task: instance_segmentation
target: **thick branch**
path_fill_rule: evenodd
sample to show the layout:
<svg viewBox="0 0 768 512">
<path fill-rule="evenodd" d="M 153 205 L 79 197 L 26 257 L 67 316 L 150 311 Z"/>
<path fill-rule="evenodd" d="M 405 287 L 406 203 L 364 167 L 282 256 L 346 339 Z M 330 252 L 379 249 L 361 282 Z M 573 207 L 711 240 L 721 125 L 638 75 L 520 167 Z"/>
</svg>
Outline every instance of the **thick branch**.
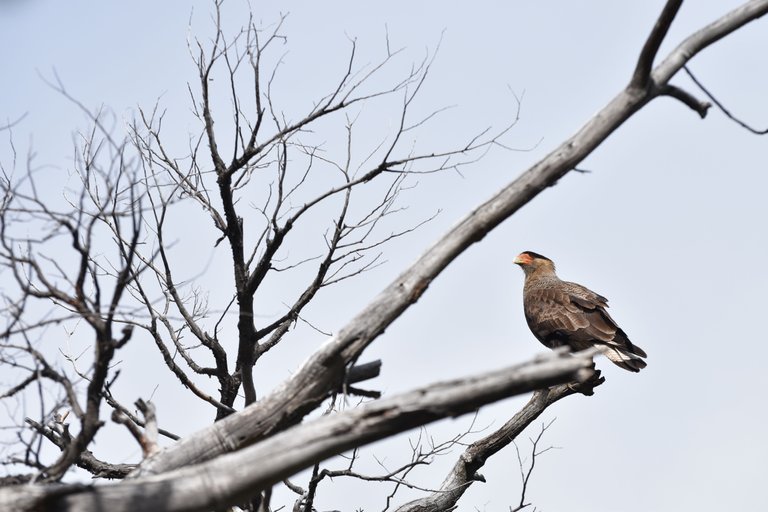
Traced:
<svg viewBox="0 0 768 512">
<path fill-rule="evenodd" d="M 684 0 L 668 0 L 644 45 L 640 55 L 629 86 L 641 89 L 646 89 L 650 81 L 650 73 L 656 56 L 660 46 L 664 39 L 673 21 Z"/>
<path fill-rule="evenodd" d="M 751 0 L 716 20 L 688 37 L 669 54 L 652 72 L 652 78 L 655 84 L 660 86 L 667 83 L 679 70 L 699 52 L 740 28 L 748 23 L 757 19 L 768 13 L 768 0 Z"/>
<path fill-rule="evenodd" d="M 190 511 L 218 509 L 241 502 L 298 471 L 336 454 L 442 418 L 451 417 L 475 410 L 480 406 L 508 397 L 555 384 L 573 381 L 583 382 L 594 376 L 593 351 L 585 351 L 572 357 L 561 352 L 548 354 L 531 362 L 469 378 L 439 383 L 333 415 L 329 415 L 285 431 L 253 446 L 199 465 L 176 470 L 162 475 L 123 482 L 118 485 L 88 486 L 79 485 L 30 488 L 26 486 L 0 490 L 0 506 L 19 511 L 40 509 L 83 512 L 109 510 L 113 512 L 141 510 Z"/>
</svg>

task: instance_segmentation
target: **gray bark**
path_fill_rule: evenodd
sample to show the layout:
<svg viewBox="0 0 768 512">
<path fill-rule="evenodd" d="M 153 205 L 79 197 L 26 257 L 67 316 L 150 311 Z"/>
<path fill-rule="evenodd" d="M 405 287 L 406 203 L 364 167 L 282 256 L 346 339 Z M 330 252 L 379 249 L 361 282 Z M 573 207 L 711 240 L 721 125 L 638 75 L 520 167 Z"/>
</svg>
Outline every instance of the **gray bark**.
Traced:
<svg viewBox="0 0 768 512">
<path fill-rule="evenodd" d="M 15 512 L 39 510 L 89 512 L 107 511 L 118 512 L 161 510 L 168 511 L 200 511 L 217 509 L 243 502 L 260 491 L 305 468 L 336 454 L 439 419 L 464 414 L 493 401 L 556 384 L 587 381 L 595 376 L 593 357 L 597 352 L 590 350 L 570 356 L 561 351 L 548 354 L 527 363 L 473 377 L 435 384 L 386 399 L 377 400 L 360 407 L 295 426 L 252 446 L 207 462 L 157 475 L 104 485 L 24 485 L 0 489 L 0 509 Z"/>
</svg>

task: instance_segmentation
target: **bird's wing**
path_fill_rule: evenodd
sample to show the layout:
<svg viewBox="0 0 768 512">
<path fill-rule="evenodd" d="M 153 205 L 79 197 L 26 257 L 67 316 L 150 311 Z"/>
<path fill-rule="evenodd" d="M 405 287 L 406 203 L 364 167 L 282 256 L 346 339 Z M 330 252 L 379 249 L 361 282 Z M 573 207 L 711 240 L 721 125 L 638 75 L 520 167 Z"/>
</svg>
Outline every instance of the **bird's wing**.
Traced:
<svg viewBox="0 0 768 512">
<path fill-rule="evenodd" d="M 598 294 L 579 284 L 571 282 L 562 282 L 563 289 L 569 294 L 570 299 L 588 309 L 593 309 L 599 307 L 608 308 L 608 299 L 602 295 Z"/>
<path fill-rule="evenodd" d="M 530 328 L 536 337 L 543 343 L 552 348 L 570 343 L 572 335 L 588 327 L 589 323 L 582 313 L 580 308 L 572 302 L 569 295 L 563 287 L 533 288 L 526 293 L 524 304 L 525 316 Z"/>
<path fill-rule="evenodd" d="M 575 349 L 584 348 L 596 342 L 610 344 L 613 340 L 618 328 L 604 310 L 605 298 L 575 283 L 562 282 L 555 286 L 529 289 L 525 302 L 525 314 L 530 327 L 538 339 L 548 346 L 557 346 L 567 343 Z"/>
<path fill-rule="evenodd" d="M 606 309 L 608 300 L 604 297 L 579 284 L 570 282 L 564 282 L 563 287 L 567 292 L 572 305 L 571 309 L 578 309 L 589 325 L 580 332 L 575 334 L 580 338 L 585 335 L 592 337 L 594 341 L 601 342 L 642 357 L 648 357 L 643 350 L 631 343 L 628 337 L 612 318 Z"/>
</svg>

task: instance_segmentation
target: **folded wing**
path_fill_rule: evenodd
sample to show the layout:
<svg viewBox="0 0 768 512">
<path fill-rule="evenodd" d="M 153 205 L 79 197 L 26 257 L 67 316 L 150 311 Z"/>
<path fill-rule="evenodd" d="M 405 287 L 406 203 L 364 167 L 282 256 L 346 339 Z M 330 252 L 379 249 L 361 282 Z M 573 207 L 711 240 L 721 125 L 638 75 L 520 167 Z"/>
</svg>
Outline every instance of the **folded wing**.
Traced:
<svg viewBox="0 0 768 512">
<path fill-rule="evenodd" d="M 615 322 L 606 311 L 607 299 L 576 283 L 560 281 L 559 286 L 529 289 L 525 299 L 525 314 L 529 327 L 537 338 L 548 347 L 568 346 L 576 352 L 596 345 L 612 362 L 625 369 L 636 372 L 645 367 L 646 363 L 641 358 L 647 356 L 644 351 L 632 343 L 624 332 Z"/>
</svg>

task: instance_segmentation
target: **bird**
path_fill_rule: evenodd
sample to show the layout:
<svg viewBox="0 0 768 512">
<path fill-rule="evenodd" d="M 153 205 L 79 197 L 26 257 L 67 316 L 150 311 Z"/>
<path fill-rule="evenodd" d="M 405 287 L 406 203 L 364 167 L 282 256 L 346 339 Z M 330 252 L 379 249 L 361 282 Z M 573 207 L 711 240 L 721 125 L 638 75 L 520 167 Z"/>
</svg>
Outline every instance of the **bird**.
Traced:
<svg viewBox="0 0 768 512">
<path fill-rule="evenodd" d="M 625 370 L 637 372 L 646 367 L 646 352 L 631 342 L 627 335 L 607 313 L 608 299 L 579 284 L 560 280 L 555 271 L 555 264 L 551 259 L 531 251 L 524 251 L 515 258 L 514 263 L 521 267 L 525 275 L 523 294 L 524 311 L 527 324 L 534 335 L 542 344 L 552 349 L 564 346 L 574 352 L 596 347 L 611 361 Z"/>
</svg>

